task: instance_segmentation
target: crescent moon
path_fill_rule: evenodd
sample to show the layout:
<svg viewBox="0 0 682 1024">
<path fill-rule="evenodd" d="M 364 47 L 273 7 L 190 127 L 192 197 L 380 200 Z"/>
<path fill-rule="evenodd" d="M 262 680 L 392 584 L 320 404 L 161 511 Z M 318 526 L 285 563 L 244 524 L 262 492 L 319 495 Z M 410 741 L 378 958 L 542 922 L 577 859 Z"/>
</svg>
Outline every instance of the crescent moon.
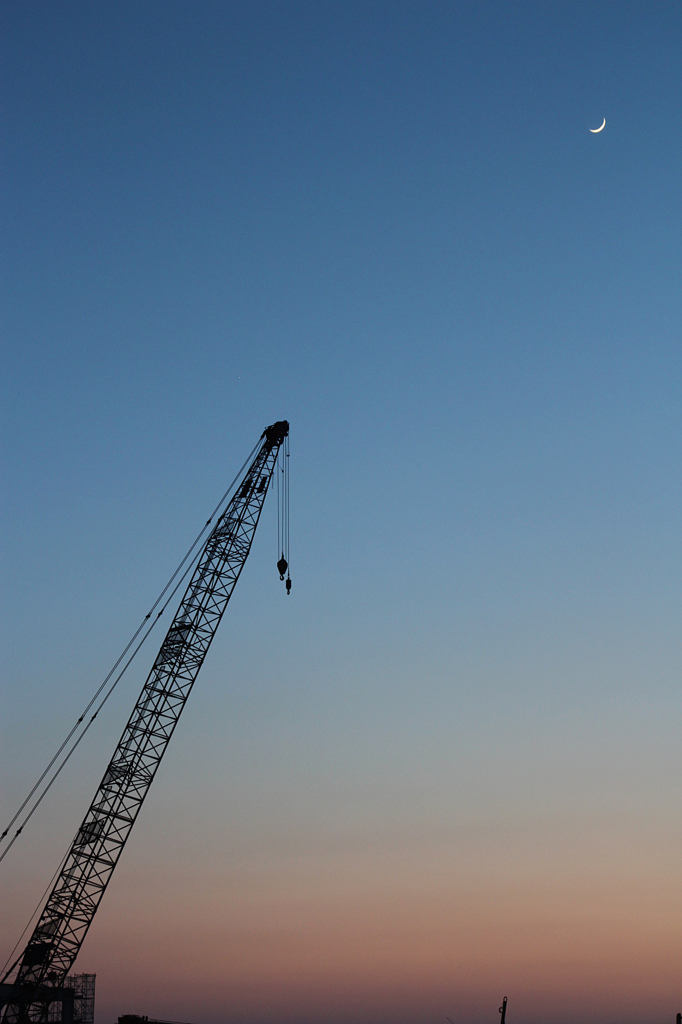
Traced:
<svg viewBox="0 0 682 1024">
<path fill-rule="evenodd" d="M 606 122 L 606 121 L 605 117 L 603 123 L 599 128 L 595 129 L 590 129 L 590 132 L 595 133 L 601 132 L 605 126 Z"/>
</svg>

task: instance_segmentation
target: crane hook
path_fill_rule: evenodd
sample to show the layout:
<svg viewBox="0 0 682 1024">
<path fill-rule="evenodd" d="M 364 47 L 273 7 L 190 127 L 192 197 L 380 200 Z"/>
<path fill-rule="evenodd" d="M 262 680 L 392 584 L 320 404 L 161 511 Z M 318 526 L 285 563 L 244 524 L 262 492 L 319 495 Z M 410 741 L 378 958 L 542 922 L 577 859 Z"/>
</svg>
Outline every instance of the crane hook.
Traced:
<svg viewBox="0 0 682 1024">
<path fill-rule="evenodd" d="M 288 567 L 287 561 L 284 557 L 283 552 L 281 557 L 277 562 L 276 566 L 280 574 L 280 580 L 284 580 L 285 576 L 284 575 Z"/>
<path fill-rule="evenodd" d="M 286 587 L 287 596 L 289 596 L 291 591 L 291 588 L 292 584 L 290 576 L 288 574 L 286 581 L 285 587 Z"/>
</svg>

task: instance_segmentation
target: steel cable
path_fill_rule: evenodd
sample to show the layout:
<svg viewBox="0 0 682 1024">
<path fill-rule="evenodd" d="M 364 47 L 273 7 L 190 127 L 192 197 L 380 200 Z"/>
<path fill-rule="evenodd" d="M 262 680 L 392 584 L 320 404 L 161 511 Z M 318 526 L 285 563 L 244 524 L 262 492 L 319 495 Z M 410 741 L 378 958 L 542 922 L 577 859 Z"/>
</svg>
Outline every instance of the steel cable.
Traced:
<svg viewBox="0 0 682 1024">
<path fill-rule="evenodd" d="M 18 819 L 54 766 L 76 732 L 120 665 L 187 562 L 244 471 L 261 442 L 259 439 L 209 517 L 147 614 L 53 757 L 0 836 L 0 842 L 4 841 Z M 169 600 L 173 597 L 191 569 L 198 555 L 196 554 L 165 601 L 162 607 L 112 684 L 94 713 L 68 751 L 64 758 L 49 779 L 46 785 L 15 833 L 0 855 L 1 863 L 48 792 L 120 681 L 163 613 Z"/>
<path fill-rule="evenodd" d="M 6 960 L 2 968 L 3 975 L 0 981 L 0 983 L 4 983 L 18 964 L 23 952 L 7 970 L 7 966 L 23 939 L 26 933 L 39 912 L 44 900 L 62 869 L 70 852 L 71 844 L 70 843 L 58 867 L 40 898 L 30 918 L 15 945 Z"/>
</svg>

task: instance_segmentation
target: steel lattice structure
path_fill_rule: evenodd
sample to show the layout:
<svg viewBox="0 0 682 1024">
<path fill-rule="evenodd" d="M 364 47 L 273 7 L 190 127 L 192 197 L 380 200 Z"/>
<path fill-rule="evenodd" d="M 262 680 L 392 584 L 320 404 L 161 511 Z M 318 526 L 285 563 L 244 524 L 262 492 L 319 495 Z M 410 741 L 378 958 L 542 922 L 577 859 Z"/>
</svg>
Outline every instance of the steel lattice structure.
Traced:
<svg viewBox="0 0 682 1024">
<path fill-rule="evenodd" d="M 249 553 L 280 448 L 289 430 L 284 420 L 265 429 L 258 450 L 227 507 L 209 537 L 147 679 L 92 802 L 81 825 L 24 952 L 14 984 L 17 997 L 23 988 L 23 998 L 8 1002 L 3 1019 L 7 1022 L 47 1019 L 48 1005 L 43 1000 L 30 1001 L 30 992 L 63 986 L 87 933 L 164 754 Z"/>
<path fill-rule="evenodd" d="M 74 995 L 73 1024 L 94 1024 L 95 985 L 96 979 L 96 974 L 79 974 L 66 976 L 64 987 L 73 991 Z M 48 1012 L 48 1024 L 64 1024 L 62 1008 L 59 1004 L 52 1004 Z"/>
</svg>

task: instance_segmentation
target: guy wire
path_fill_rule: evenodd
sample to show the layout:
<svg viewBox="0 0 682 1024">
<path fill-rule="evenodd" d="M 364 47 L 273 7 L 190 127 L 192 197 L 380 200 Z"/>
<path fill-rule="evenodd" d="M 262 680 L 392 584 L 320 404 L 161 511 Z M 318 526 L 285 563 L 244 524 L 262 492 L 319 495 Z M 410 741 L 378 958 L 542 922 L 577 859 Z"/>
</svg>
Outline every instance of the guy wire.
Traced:
<svg viewBox="0 0 682 1024">
<path fill-rule="evenodd" d="M 0 836 L 0 842 L 5 840 L 16 821 L 50 772 L 104 689 L 175 580 L 244 471 L 262 440 L 255 445 L 179 564 L 152 606 L 78 719 Z M 9 851 L 59 775 L 137 654 L 165 610 L 167 603 L 174 595 L 192 567 L 195 556 L 168 597 L 154 619 L 97 708 L 51 777 L 38 798 L 10 841 L 0 855 L 0 863 Z"/>
</svg>

